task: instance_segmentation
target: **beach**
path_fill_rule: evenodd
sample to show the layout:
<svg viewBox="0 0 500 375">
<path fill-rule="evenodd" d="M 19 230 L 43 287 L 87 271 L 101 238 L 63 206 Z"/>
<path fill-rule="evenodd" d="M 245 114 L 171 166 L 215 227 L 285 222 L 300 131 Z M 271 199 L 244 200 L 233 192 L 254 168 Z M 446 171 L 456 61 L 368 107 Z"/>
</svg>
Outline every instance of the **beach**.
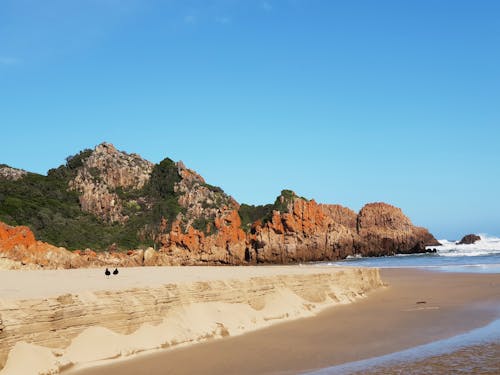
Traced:
<svg viewBox="0 0 500 375">
<path fill-rule="evenodd" d="M 162 351 L 121 361 L 110 362 L 87 368 L 68 370 L 69 375 L 95 375 L 115 373 L 125 374 L 190 374 L 194 373 L 215 374 L 291 374 L 307 372 L 340 364 L 388 354 L 456 335 L 487 324 L 498 316 L 498 305 L 500 298 L 500 274 L 477 274 L 443 273 L 409 269 L 383 269 L 381 273 L 382 279 L 389 286 L 371 292 L 368 297 L 350 304 L 333 307 L 321 312 L 317 316 L 280 324 L 236 337 L 225 338 L 184 348 Z"/>
<path fill-rule="evenodd" d="M 0 271 L 0 348 L 2 375 L 19 374 L 55 373 L 69 369 L 111 362 L 149 352 L 171 350 L 225 337 L 235 337 L 286 321 L 315 316 L 328 307 L 349 304 L 368 295 L 373 291 L 384 287 L 377 269 L 344 268 L 324 266 L 299 266 L 228 267 L 149 267 L 121 268 L 118 275 L 105 276 L 103 269 Z"/>
</svg>

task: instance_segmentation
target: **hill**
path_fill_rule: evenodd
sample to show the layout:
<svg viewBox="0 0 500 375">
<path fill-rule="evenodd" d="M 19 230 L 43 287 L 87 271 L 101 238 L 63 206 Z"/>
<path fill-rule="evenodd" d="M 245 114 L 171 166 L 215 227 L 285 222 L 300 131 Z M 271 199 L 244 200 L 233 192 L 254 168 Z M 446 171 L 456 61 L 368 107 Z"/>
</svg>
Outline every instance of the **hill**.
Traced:
<svg viewBox="0 0 500 375">
<path fill-rule="evenodd" d="M 202 177 L 179 162 L 166 158 L 158 164 L 153 164 L 137 155 L 119 151 L 112 144 L 102 143 L 91 150 L 87 149 L 67 158 L 65 164 L 48 171 L 46 176 L 27 172 L 0 164 L 0 220 L 12 226 L 24 225 L 30 228 L 39 240 L 72 250 L 90 248 L 96 251 L 117 251 L 152 247 L 158 250 L 155 254 L 161 264 L 227 264 L 282 263 L 304 261 L 340 259 L 350 255 L 383 255 L 397 253 L 424 252 L 426 245 L 434 245 L 438 242 L 426 229 L 415 227 L 400 209 L 384 203 L 369 203 L 358 213 L 339 205 L 320 204 L 299 196 L 289 190 L 283 190 L 274 203 L 261 206 L 241 205 L 219 188 L 206 183 Z"/>
</svg>

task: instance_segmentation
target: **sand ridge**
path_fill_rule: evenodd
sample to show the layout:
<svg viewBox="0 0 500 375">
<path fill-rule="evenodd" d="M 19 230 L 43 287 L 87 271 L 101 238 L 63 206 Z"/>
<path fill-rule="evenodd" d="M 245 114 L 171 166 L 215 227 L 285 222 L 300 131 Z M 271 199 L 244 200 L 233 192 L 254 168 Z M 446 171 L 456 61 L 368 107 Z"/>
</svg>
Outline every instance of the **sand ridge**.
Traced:
<svg viewBox="0 0 500 375">
<path fill-rule="evenodd" d="M 143 373 L 153 375 L 168 374 L 185 375 L 202 373 L 207 375 L 224 374 L 252 375 L 257 374 L 292 374 L 305 373 L 323 368 L 383 355 L 446 338 L 483 326 L 498 318 L 500 289 L 500 274 L 461 274 L 405 269 L 384 269 L 380 270 L 383 281 L 389 285 L 369 293 L 368 297 L 351 304 L 345 304 L 324 310 L 311 318 L 291 321 L 241 335 L 172 350 L 154 352 L 100 364 L 92 367 L 67 369 L 68 375 L 105 375 L 109 374 L 132 375 Z M 422 305 L 438 308 L 428 309 L 415 309 Z"/>
<path fill-rule="evenodd" d="M 275 323 L 314 315 L 326 307 L 350 302 L 383 285 L 378 270 L 309 266 L 281 267 L 191 267 L 155 269 L 141 268 L 123 271 L 125 281 L 120 285 L 117 278 L 109 283 L 100 276 L 100 285 L 113 286 L 106 290 L 91 290 L 98 285 L 81 285 L 99 270 L 53 271 L 23 271 L 7 276 L 11 278 L 19 277 L 25 285 L 33 282 L 24 279 L 35 278 L 37 287 L 21 294 L 25 299 L 11 298 L 17 294 L 5 289 L 6 295 L 0 302 L 0 319 L 3 326 L 0 348 L 4 361 L 10 352 L 1 375 L 19 373 L 22 366 L 32 366 L 22 369 L 22 373 L 55 373 L 71 365 L 121 357 L 149 350 L 182 346 L 226 336 L 235 336 L 269 326 Z M 60 280 L 76 274 L 63 286 Z M 150 287 L 146 281 L 134 283 L 141 277 L 150 281 Z"/>
</svg>

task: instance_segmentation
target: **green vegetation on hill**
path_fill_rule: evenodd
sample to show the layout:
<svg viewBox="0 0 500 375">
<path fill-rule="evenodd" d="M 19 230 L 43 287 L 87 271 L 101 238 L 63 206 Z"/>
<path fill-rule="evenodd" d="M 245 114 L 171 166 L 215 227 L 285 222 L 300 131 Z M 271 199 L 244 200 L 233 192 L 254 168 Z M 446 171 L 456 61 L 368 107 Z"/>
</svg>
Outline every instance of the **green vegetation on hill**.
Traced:
<svg viewBox="0 0 500 375">
<path fill-rule="evenodd" d="M 0 220 L 11 225 L 28 225 L 40 240 L 48 242 L 57 246 L 62 246 L 72 249 L 91 247 L 97 249 L 104 249 L 113 242 L 127 242 L 127 234 L 123 227 L 116 225 L 105 225 L 94 216 L 81 211 L 77 193 L 67 190 L 67 180 L 56 178 L 52 175 L 45 176 L 29 173 L 23 178 L 15 181 L 0 179 Z"/>
<path fill-rule="evenodd" d="M 57 179 L 61 179 L 67 183 L 71 178 L 75 177 L 78 168 L 82 167 L 85 160 L 92 154 L 92 150 L 86 149 L 77 154 L 66 157 L 66 164 L 54 169 L 50 169 L 48 172 L 48 176 Z"/>
<path fill-rule="evenodd" d="M 262 222 L 267 221 L 265 219 L 269 218 L 274 208 L 274 204 L 260 205 L 253 205 L 241 204 L 238 212 L 241 220 L 241 224 L 243 229 L 248 232 L 250 229 L 252 224 L 258 220 Z"/>
<path fill-rule="evenodd" d="M 30 173 L 16 181 L 0 179 L 0 220 L 11 225 L 28 225 L 34 232 L 37 239 L 70 249 L 83 249 L 89 247 L 95 250 L 105 250 L 114 242 L 121 250 L 149 246 L 153 246 L 156 241 L 162 217 L 167 219 L 169 228 L 181 209 L 178 202 L 178 195 L 174 190 L 174 184 L 181 180 L 176 165 L 172 160 L 166 159 L 155 166 L 149 181 L 141 190 L 129 190 L 117 189 L 116 193 L 123 201 L 125 212 L 130 218 L 125 225 L 103 222 L 93 215 L 82 211 L 79 204 L 78 192 L 68 190 L 68 181 L 74 177 L 86 158 L 91 155 L 92 150 L 84 150 L 79 154 L 69 157 L 66 164 L 50 170 L 47 176 Z"/>
<path fill-rule="evenodd" d="M 148 182 L 141 190 L 135 192 L 140 197 L 145 197 L 146 202 L 151 208 L 142 207 L 134 216 L 131 216 L 127 226 L 131 226 L 141 232 L 140 239 L 145 242 L 149 236 L 149 240 L 155 242 L 155 237 L 159 232 L 159 227 L 162 219 L 167 219 L 167 231 L 170 229 L 178 214 L 182 212 L 182 209 L 178 202 L 179 194 L 175 192 L 174 187 L 181 179 L 176 165 L 171 159 L 166 158 L 154 167 Z"/>
<path fill-rule="evenodd" d="M 93 150 L 87 149 L 68 157 L 65 164 L 50 170 L 46 176 L 30 173 L 15 181 L 0 177 L 0 220 L 11 225 L 27 225 L 32 229 L 38 239 L 52 244 L 70 249 L 84 249 L 88 247 L 97 250 L 105 250 L 112 246 L 122 250 L 142 247 L 153 246 L 159 242 L 160 235 L 168 232 L 179 214 L 183 214 L 182 228 L 189 222 L 196 229 L 209 235 L 215 233 L 216 229 L 214 223 L 216 213 L 219 208 L 232 205 L 232 200 L 219 187 L 194 181 L 191 187 L 200 184 L 209 190 L 209 198 L 201 204 L 201 208 L 209 213 L 204 216 L 185 217 L 187 210 L 179 205 L 179 194 L 174 187 L 182 180 L 175 162 L 167 158 L 154 166 L 148 181 L 141 189 L 116 188 L 112 193 L 117 194 L 123 207 L 122 213 L 129 218 L 123 223 L 109 223 L 81 210 L 78 191 L 67 190 L 69 182 L 77 176 L 79 169 L 85 166 L 85 162 L 92 154 Z M 242 204 L 239 209 L 243 229 L 249 231 L 253 222 L 259 220 L 264 223 L 270 220 L 274 210 L 286 213 L 292 201 L 299 198 L 291 190 L 283 190 L 273 204 L 255 206 Z M 94 182 L 100 182 L 101 171 L 91 167 L 88 171 Z"/>
<path fill-rule="evenodd" d="M 248 232 L 250 229 L 252 224 L 258 220 L 265 223 L 272 219 L 272 211 L 279 211 L 282 213 L 286 213 L 290 204 L 297 198 L 306 200 L 303 198 L 299 198 L 292 190 L 282 190 L 280 195 L 275 200 L 274 204 L 260 205 L 255 206 L 253 205 L 242 204 L 238 212 L 241 220 L 243 229 Z"/>
<path fill-rule="evenodd" d="M 192 227 L 197 230 L 203 232 L 208 235 L 214 234 L 216 230 L 214 218 L 210 217 L 200 217 L 196 219 L 192 222 Z"/>
<path fill-rule="evenodd" d="M 284 189 L 286 190 L 282 190 L 280 196 L 277 197 L 274 204 L 274 210 L 281 211 L 279 212 L 284 213 L 288 212 L 288 208 L 291 203 L 296 199 L 299 198 L 293 191 Z M 305 198 L 301 198 L 299 199 L 303 199 Z"/>
</svg>

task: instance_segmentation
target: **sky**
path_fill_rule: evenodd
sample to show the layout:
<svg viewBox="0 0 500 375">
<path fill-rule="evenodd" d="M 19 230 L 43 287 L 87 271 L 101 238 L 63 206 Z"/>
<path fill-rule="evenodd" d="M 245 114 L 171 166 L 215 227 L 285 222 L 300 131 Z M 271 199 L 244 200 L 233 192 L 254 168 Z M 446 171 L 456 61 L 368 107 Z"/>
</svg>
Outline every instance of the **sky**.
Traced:
<svg viewBox="0 0 500 375">
<path fill-rule="evenodd" d="M 66 157 L 106 141 L 127 152 L 134 152 L 156 163 L 167 157 L 181 161 L 242 203 L 257 204 L 271 203 L 284 187 L 322 203 L 338 203 L 358 211 L 366 202 L 384 201 L 402 208 L 415 224 L 427 227 L 438 238 L 456 239 L 467 233 L 484 233 L 500 236 L 500 1 L 414 0 L 403 1 L 257 0 L 0 0 L 0 162 L 42 174 L 64 162 Z"/>
</svg>

